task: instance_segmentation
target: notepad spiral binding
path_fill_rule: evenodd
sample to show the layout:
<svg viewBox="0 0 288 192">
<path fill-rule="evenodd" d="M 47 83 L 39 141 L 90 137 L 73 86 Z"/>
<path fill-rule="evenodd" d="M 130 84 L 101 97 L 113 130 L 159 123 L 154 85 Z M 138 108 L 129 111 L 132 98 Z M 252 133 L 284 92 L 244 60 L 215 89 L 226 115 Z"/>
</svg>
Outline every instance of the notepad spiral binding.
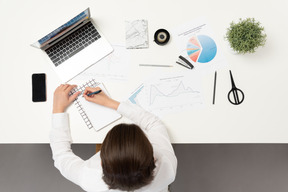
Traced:
<svg viewBox="0 0 288 192">
<path fill-rule="evenodd" d="M 86 87 L 96 87 L 101 83 L 94 81 L 96 80 L 92 79 L 82 85 L 77 87 L 70 91 L 69 96 L 70 96 L 79 91 L 81 91 L 81 93 L 78 97 L 83 95 L 84 91 Z M 76 98 L 74 102 L 74 105 L 75 103 L 77 109 L 85 123 L 89 129 L 93 128 L 93 126 L 81 104 L 78 98 Z"/>
</svg>

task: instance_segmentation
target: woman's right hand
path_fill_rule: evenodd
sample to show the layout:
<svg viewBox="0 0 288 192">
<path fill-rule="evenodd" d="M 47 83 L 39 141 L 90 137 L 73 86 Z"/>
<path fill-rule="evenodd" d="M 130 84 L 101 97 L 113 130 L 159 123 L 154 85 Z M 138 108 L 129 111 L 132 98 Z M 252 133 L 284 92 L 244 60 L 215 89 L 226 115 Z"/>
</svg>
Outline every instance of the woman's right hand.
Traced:
<svg viewBox="0 0 288 192">
<path fill-rule="evenodd" d="M 91 102 L 107 107 L 117 110 L 120 103 L 119 102 L 114 100 L 109 97 L 102 91 L 100 93 L 91 95 L 92 96 L 88 96 L 88 94 L 102 89 L 98 87 L 94 88 L 88 87 L 85 88 L 83 95 L 84 97 L 87 101 Z"/>
</svg>

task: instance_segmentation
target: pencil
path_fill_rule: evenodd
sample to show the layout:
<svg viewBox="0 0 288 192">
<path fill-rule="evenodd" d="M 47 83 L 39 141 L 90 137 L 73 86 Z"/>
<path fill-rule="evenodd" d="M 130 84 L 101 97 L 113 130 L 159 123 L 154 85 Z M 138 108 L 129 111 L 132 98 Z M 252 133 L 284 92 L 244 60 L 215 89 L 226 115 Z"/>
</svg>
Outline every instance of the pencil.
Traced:
<svg viewBox="0 0 288 192">
<path fill-rule="evenodd" d="M 145 66 L 158 67 L 174 67 L 171 65 L 162 65 L 148 64 L 139 64 L 139 66 Z"/>
<path fill-rule="evenodd" d="M 216 88 L 217 72 L 218 71 L 215 71 L 214 80 L 214 84 L 213 97 L 213 106 L 215 104 L 215 100 Z"/>
</svg>

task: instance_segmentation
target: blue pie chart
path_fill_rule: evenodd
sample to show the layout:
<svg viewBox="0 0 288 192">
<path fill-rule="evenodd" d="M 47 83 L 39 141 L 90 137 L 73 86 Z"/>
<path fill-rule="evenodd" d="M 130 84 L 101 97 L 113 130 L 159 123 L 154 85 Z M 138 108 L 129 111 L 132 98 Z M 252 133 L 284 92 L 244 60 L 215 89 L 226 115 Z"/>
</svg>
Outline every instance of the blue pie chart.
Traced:
<svg viewBox="0 0 288 192">
<path fill-rule="evenodd" d="M 202 63 L 207 63 L 214 59 L 217 53 L 217 47 L 215 42 L 211 37 L 204 35 L 198 35 L 193 37 L 188 41 L 187 48 L 187 53 L 191 60 L 195 62 Z"/>
</svg>

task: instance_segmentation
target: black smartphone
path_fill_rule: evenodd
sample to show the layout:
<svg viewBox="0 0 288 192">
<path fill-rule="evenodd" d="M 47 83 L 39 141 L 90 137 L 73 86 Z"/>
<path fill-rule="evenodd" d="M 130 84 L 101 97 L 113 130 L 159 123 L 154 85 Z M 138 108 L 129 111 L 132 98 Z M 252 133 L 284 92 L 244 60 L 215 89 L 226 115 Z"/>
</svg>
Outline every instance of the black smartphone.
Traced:
<svg viewBox="0 0 288 192">
<path fill-rule="evenodd" d="M 42 102 L 46 101 L 46 74 L 42 73 L 37 73 L 39 74 L 32 74 L 32 101 L 35 102 Z"/>
</svg>

